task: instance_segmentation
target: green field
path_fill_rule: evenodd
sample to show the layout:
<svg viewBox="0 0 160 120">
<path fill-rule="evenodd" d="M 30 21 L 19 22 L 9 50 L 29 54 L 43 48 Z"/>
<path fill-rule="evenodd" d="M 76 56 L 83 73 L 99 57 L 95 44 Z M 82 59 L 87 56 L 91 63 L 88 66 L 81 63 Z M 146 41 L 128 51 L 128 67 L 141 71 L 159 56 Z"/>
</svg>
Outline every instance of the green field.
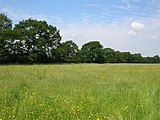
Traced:
<svg viewBox="0 0 160 120">
<path fill-rule="evenodd" d="M 0 120 L 45 120 L 43 119 L 52 120 L 160 120 L 160 65 L 156 65 L 120 64 L 70 64 L 68 65 L 22 65 L 0 66 Z"/>
</svg>

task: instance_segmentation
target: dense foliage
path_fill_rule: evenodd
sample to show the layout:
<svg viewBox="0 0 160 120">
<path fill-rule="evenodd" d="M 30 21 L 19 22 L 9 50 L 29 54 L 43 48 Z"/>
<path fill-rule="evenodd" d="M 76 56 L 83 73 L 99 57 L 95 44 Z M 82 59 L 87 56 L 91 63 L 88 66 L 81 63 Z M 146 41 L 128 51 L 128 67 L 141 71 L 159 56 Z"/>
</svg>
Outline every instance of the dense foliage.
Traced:
<svg viewBox="0 0 160 120">
<path fill-rule="evenodd" d="M 103 47 L 100 42 L 96 41 L 91 41 L 87 43 L 84 44 L 81 49 L 78 49 L 78 46 L 72 41 L 71 40 L 61 43 L 61 37 L 59 31 L 56 27 L 50 25 L 45 21 L 40 21 L 32 19 L 29 19 L 21 21 L 17 24 L 12 27 L 12 20 L 8 18 L 5 14 L 1 13 L 0 16 L 0 64 L 10 64 L 8 63 L 16 64 L 14 63 L 22 64 L 45 63 L 160 63 L 160 58 L 157 54 L 153 57 L 142 57 L 140 53 L 132 54 L 129 52 L 124 52 L 116 51 L 110 48 L 103 48 Z"/>
</svg>

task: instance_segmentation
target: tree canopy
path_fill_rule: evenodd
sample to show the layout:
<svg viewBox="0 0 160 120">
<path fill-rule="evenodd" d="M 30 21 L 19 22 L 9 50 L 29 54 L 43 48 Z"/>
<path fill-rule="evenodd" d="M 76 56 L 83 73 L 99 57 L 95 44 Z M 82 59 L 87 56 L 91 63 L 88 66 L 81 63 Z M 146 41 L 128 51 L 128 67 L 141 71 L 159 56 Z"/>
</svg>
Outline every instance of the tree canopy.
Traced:
<svg viewBox="0 0 160 120">
<path fill-rule="evenodd" d="M 22 56 L 24 55 L 25 58 L 31 62 L 33 62 L 38 63 L 36 62 L 44 63 L 51 60 L 52 55 L 52 51 L 58 47 L 60 45 L 61 37 L 57 28 L 52 26 L 53 25 L 48 25 L 46 21 L 39 21 L 31 19 L 26 20 L 22 21 L 15 25 L 14 30 L 18 32 L 16 40 L 17 44 L 19 44 L 19 46 L 18 50 L 20 50 L 20 54 L 24 54 L 23 55 L 19 55 L 23 58 L 21 59 L 25 59 Z"/>
<path fill-rule="evenodd" d="M 103 47 L 100 43 L 99 41 L 92 41 L 90 42 L 89 42 L 83 45 L 81 49 L 79 54 L 80 56 L 80 58 L 82 62 L 93 63 L 102 63 L 104 59 L 103 58 Z"/>
<path fill-rule="evenodd" d="M 60 31 L 54 26 L 50 25 L 45 21 L 41 21 L 33 19 L 29 19 L 20 21 L 20 22 L 12 27 L 12 19 L 8 18 L 6 14 L 2 13 L 0 13 L 0 64 L 11 64 L 9 63 L 16 64 L 22 64 L 45 63 L 160 63 L 160 58 L 157 54 L 153 57 L 142 57 L 141 53 L 136 53 L 132 54 L 129 52 L 125 52 L 115 51 L 114 49 L 110 48 L 103 48 L 103 45 L 98 41 L 91 41 L 87 43 L 84 43 L 84 44 L 80 50 L 77 45 L 71 40 L 66 41 L 62 43 L 61 42 L 62 36 L 61 38 Z"/>
<path fill-rule="evenodd" d="M 76 61 L 76 59 L 78 51 L 78 46 L 71 40 L 64 42 L 56 49 L 56 53 L 57 61 L 58 62 L 64 63 L 62 62 L 69 63 L 75 63 Z"/>
<path fill-rule="evenodd" d="M 0 13 L 0 30 L 9 29 L 13 28 L 12 27 L 12 20 L 8 18 L 6 14 L 2 13 Z"/>
<path fill-rule="evenodd" d="M 11 40 L 12 36 L 12 29 L 11 31 L 12 27 L 12 22 L 5 14 L 1 13 L 0 16 L 0 63 L 5 63 L 9 61 L 9 48 L 10 44 L 8 44 L 8 41 Z"/>
</svg>

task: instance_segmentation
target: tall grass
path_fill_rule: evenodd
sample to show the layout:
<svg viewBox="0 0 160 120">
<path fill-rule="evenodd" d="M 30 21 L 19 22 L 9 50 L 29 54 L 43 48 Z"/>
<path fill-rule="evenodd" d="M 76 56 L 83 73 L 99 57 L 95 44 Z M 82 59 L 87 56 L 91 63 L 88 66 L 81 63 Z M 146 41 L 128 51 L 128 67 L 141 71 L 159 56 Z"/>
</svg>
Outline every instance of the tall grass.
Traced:
<svg viewBox="0 0 160 120">
<path fill-rule="evenodd" d="M 45 120 L 43 119 L 54 120 L 160 120 L 160 65 L 156 65 L 120 64 L 72 64 L 68 65 L 34 65 L 26 66 L 20 65 L 4 66 L 0 66 L 0 120 L 27 120 L 32 119 Z"/>
</svg>

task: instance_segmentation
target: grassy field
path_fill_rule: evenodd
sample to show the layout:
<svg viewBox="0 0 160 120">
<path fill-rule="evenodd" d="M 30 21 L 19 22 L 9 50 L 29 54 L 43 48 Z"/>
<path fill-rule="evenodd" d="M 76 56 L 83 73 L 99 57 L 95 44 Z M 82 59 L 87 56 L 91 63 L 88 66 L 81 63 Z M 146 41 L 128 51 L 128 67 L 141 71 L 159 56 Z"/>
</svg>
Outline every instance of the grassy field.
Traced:
<svg viewBox="0 0 160 120">
<path fill-rule="evenodd" d="M 0 66 L 0 120 L 70 120 L 160 120 L 160 65 L 156 65 L 120 64 L 71 64 L 69 65 L 30 65 L 28 66 L 22 65 Z"/>
</svg>

